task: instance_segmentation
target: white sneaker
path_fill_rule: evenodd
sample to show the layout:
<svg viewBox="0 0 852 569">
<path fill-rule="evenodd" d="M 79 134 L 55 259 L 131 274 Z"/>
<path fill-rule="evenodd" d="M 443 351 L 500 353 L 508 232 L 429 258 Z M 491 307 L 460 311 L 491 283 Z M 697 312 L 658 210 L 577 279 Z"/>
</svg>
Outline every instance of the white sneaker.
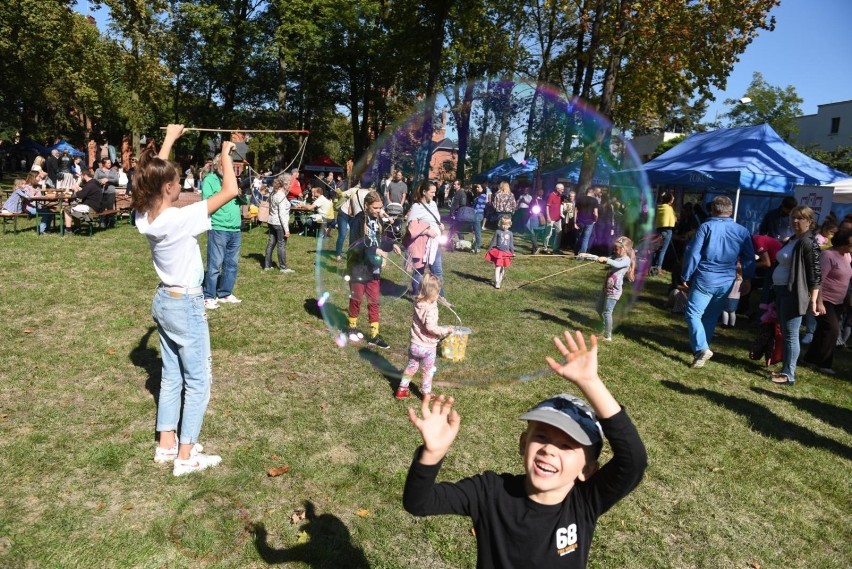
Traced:
<svg viewBox="0 0 852 569">
<path fill-rule="evenodd" d="M 278 272 L 286 274 L 288 273 L 292 273 L 296 272 L 292 269 L 288 268 L 283 268 Z"/>
<path fill-rule="evenodd" d="M 212 298 L 206 298 L 204 301 L 204 305 L 206 309 L 210 310 L 217 309 L 219 306 L 217 300 Z"/>
<path fill-rule="evenodd" d="M 221 461 L 221 456 L 198 453 L 186 460 L 178 459 L 174 459 L 173 476 L 181 476 L 192 473 L 201 471 L 211 467 L 217 466 Z"/>
<path fill-rule="evenodd" d="M 171 462 L 176 459 L 178 452 L 178 444 L 176 441 L 175 446 L 169 449 L 161 447 L 157 444 L 155 452 L 154 462 L 161 463 Z M 192 448 L 189 455 L 193 456 L 203 451 L 203 447 L 200 443 L 196 443 Z"/>
<path fill-rule="evenodd" d="M 242 300 L 236 297 L 232 294 L 225 297 L 223 297 L 218 299 L 218 303 L 234 303 L 234 304 L 243 302 L 242 301 Z"/>
</svg>

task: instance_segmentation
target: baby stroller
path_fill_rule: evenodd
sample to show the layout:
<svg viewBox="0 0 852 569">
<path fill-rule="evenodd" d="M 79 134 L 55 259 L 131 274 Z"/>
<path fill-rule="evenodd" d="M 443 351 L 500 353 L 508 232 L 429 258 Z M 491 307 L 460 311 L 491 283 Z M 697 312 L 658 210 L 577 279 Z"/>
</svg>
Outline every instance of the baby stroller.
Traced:
<svg viewBox="0 0 852 569">
<path fill-rule="evenodd" d="M 384 209 L 385 215 L 384 219 L 385 225 L 384 234 L 386 238 L 391 239 L 398 244 L 402 238 L 402 220 L 404 211 L 402 204 L 391 202 L 386 205 Z"/>
</svg>

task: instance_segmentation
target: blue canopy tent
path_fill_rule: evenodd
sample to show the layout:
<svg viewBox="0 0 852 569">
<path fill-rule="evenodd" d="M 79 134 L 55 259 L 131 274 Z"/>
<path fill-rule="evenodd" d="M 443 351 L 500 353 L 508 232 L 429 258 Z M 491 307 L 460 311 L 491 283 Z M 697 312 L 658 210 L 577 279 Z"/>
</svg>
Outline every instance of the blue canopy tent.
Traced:
<svg viewBox="0 0 852 569">
<path fill-rule="evenodd" d="M 472 177 L 472 181 L 477 182 L 489 182 L 504 177 L 503 174 L 507 171 L 517 168 L 519 164 L 511 156 L 498 162 L 488 170 L 480 173 Z"/>
<path fill-rule="evenodd" d="M 508 170 L 502 173 L 499 177 L 512 181 L 517 178 L 525 175 L 534 173 L 538 168 L 538 163 L 537 159 L 532 157 L 524 159 L 524 160 L 514 168 Z"/>
<path fill-rule="evenodd" d="M 541 177 L 546 187 L 552 186 L 559 180 L 567 180 L 576 184 L 579 179 L 583 161 L 581 158 L 549 171 L 541 173 Z M 602 157 L 598 155 L 591 184 L 606 186 L 610 185 L 610 175 L 616 170 Z"/>
<path fill-rule="evenodd" d="M 84 157 L 86 154 L 80 151 L 64 140 L 61 140 L 60 142 L 48 148 L 51 151 L 55 149 L 59 151 L 60 153 L 67 150 L 70 156 L 75 157 Z"/>
<path fill-rule="evenodd" d="M 766 123 L 760 126 L 732 128 L 694 134 L 670 150 L 642 166 L 651 185 L 671 185 L 701 189 L 712 194 L 736 193 L 734 216 L 736 220 L 740 199 L 740 193 L 744 191 L 763 196 L 762 211 L 766 208 L 765 194 L 779 196 L 792 195 L 797 185 L 823 185 L 848 176 L 807 156 L 788 144 Z M 747 211 L 756 213 L 750 206 Z"/>
<path fill-rule="evenodd" d="M 30 139 L 22 139 L 19 143 L 15 145 L 14 149 L 23 151 L 30 150 L 34 150 L 41 155 L 49 153 L 49 149 L 46 147 Z"/>
</svg>

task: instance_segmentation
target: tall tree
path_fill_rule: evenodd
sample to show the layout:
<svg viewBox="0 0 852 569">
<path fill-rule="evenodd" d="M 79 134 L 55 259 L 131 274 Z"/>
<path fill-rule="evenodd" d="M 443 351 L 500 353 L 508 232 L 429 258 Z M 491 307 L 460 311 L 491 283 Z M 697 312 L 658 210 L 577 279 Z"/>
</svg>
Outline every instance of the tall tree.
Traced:
<svg viewBox="0 0 852 569">
<path fill-rule="evenodd" d="M 800 105 L 804 102 L 797 94 L 795 89 L 792 85 L 782 88 L 768 84 L 764 79 L 761 73 L 755 71 L 751 82 L 741 99 L 725 99 L 725 104 L 733 106 L 725 116 L 729 121 L 729 126 L 749 126 L 767 123 L 783 138 L 790 142 L 798 132 L 798 128 L 796 118 L 802 114 Z"/>
</svg>

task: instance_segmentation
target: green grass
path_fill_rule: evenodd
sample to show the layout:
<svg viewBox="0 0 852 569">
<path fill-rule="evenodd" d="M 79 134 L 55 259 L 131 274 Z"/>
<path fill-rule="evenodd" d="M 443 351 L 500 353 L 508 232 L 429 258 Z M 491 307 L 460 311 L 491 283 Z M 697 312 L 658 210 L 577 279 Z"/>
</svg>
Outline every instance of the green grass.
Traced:
<svg viewBox="0 0 852 569">
<path fill-rule="evenodd" d="M 201 475 L 178 478 L 153 462 L 155 405 L 151 392 L 159 372 L 158 340 L 149 311 L 156 279 L 146 241 L 131 227 L 125 225 L 87 237 L 35 236 L 32 231 L 0 237 L 0 434 L 0 567 L 263 567 L 269 562 L 295 567 L 475 567 L 475 544 L 468 519 L 452 517 L 414 519 L 401 508 L 402 485 L 418 436 L 407 422 L 404 403 L 394 401 L 389 381 L 356 352 L 337 349 L 315 311 L 314 240 L 291 237 L 288 252 L 294 275 L 263 274 L 259 269 L 266 236 L 260 229 L 244 234 L 236 294 L 245 302 L 209 313 L 214 363 L 212 397 L 202 432 L 202 443 L 223 458 L 222 466 Z M 655 278 L 648 283 L 611 343 L 601 347 L 601 376 L 637 424 L 649 453 L 649 470 L 640 487 L 599 521 L 589 567 L 764 568 L 846 568 L 852 565 L 850 505 L 852 442 L 852 350 L 839 352 L 834 379 L 801 368 L 794 388 L 779 388 L 763 380 L 765 369 L 746 355 L 753 332 L 746 319 L 735 330 L 719 329 L 712 347 L 717 354 L 704 369 L 691 370 L 685 323 L 663 310 L 664 281 Z M 543 355 L 553 353 L 549 338 L 567 326 L 595 329 L 592 301 L 602 281 L 599 267 L 581 268 L 515 291 L 517 285 L 574 265 L 568 260 L 518 258 L 508 272 L 503 291 L 490 287 L 494 268 L 479 256 L 454 252 L 445 257 L 448 295 L 465 324 L 473 329 L 466 362 L 438 364 L 438 391 L 456 395 L 464 426 L 440 476 L 449 481 L 487 469 L 518 472 L 518 415 L 540 399 L 572 387 L 552 376 L 522 383 L 510 380 L 543 367 Z M 382 333 L 392 346 L 382 363 L 395 371 L 404 365 L 410 310 L 407 300 L 384 303 Z M 287 464 L 291 471 L 274 479 L 266 475 L 267 468 Z M 299 509 L 309 510 L 307 519 L 291 524 L 291 516 Z M 454 317 L 444 309 L 441 321 L 453 324 Z"/>
</svg>

